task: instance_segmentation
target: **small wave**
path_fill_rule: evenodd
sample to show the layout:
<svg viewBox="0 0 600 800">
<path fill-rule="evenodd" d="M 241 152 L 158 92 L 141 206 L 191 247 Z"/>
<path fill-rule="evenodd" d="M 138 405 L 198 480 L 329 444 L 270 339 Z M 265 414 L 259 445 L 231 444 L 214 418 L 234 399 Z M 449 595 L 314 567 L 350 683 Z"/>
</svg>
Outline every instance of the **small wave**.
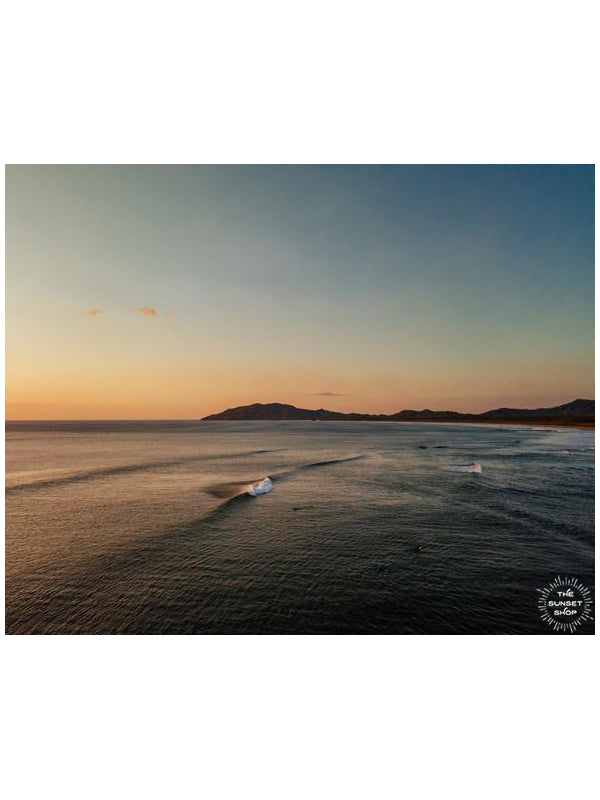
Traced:
<svg viewBox="0 0 600 800">
<path fill-rule="evenodd" d="M 298 471 L 310 469 L 325 466 L 353 461 L 363 459 L 366 457 L 363 455 L 357 455 L 344 458 L 340 458 L 311 463 L 297 467 L 294 471 Z"/>
<path fill-rule="evenodd" d="M 450 471 L 461 473 L 482 473 L 482 467 L 480 463 L 475 462 L 467 465 L 462 465 L 450 467 Z"/>
<path fill-rule="evenodd" d="M 246 493 L 245 490 L 251 483 L 250 481 L 238 481 L 236 482 L 230 482 L 212 485 L 204 488 L 205 492 L 216 498 L 228 500 Z"/>
</svg>

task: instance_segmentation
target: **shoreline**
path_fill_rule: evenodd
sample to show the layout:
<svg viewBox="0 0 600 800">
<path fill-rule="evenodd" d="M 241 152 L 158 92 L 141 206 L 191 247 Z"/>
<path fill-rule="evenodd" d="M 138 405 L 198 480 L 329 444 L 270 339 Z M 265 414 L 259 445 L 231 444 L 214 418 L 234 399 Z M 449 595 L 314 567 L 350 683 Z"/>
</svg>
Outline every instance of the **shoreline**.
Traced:
<svg viewBox="0 0 600 800">
<path fill-rule="evenodd" d="M 354 420 L 336 419 L 332 420 L 322 419 L 313 420 L 307 419 L 225 419 L 214 420 L 200 419 L 164 419 L 152 418 L 150 419 L 98 419 L 86 420 L 82 419 L 64 420 L 5 420 L 5 428 L 10 425 L 45 425 L 110 423 L 191 423 L 208 422 L 212 423 L 245 422 L 291 422 L 295 423 L 320 422 L 333 422 L 337 423 L 358 422 L 376 424 L 410 425 L 414 424 L 451 425 L 465 425 L 521 427 L 534 427 L 587 430 L 595 433 L 595 423 L 581 422 L 558 422 L 527 420 L 520 421 L 510 420 L 481 421 L 477 420 Z"/>
<path fill-rule="evenodd" d="M 358 422 L 374 424 L 409 425 L 413 424 L 458 425 L 470 425 L 491 426 L 536 427 L 587 430 L 595 433 L 595 422 L 559 422 L 528 420 L 491 420 L 487 421 L 473 420 L 432 420 L 428 419 L 418 420 L 357 420 L 335 419 L 300 419 L 296 418 L 280 419 L 222 419 L 212 420 L 201 418 L 197 422 L 223 423 L 236 422 L 265 422 L 318 423 L 347 423 Z"/>
<path fill-rule="evenodd" d="M 534 421 L 506 421 L 502 420 L 494 421 L 457 420 L 362 420 L 292 419 L 228 419 L 212 420 L 200 419 L 199 422 L 215 422 L 219 423 L 240 422 L 277 422 L 306 423 L 310 422 L 345 423 L 359 422 L 372 424 L 409 425 L 415 424 L 450 425 L 466 425 L 520 427 L 536 427 L 585 430 L 595 433 L 595 423 L 564 422 L 560 423 L 546 421 L 542 422 Z"/>
<path fill-rule="evenodd" d="M 528 426 L 550 428 L 573 429 L 586 430 L 591 432 L 595 432 L 595 423 L 579 423 L 575 422 L 571 423 L 538 422 L 534 421 L 496 421 L 492 422 L 474 421 L 448 421 L 442 420 L 422 421 L 415 420 L 413 421 L 405 421 L 409 424 L 417 423 L 418 424 L 438 424 L 442 425 L 453 424 L 480 425 L 485 426 L 496 426 L 519 427 Z"/>
</svg>

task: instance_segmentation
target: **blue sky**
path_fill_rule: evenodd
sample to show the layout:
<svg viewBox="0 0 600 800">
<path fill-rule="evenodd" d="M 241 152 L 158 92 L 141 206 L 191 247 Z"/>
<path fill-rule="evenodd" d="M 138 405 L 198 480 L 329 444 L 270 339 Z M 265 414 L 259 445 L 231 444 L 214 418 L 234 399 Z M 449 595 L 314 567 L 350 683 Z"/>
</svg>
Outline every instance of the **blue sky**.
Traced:
<svg viewBox="0 0 600 800">
<path fill-rule="evenodd" d="M 344 410 L 395 411 L 405 407 L 429 407 L 476 411 L 499 405 L 537 406 L 593 396 L 594 170 L 587 166 L 260 166 L 232 167 L 14 166 L 7 169 L 7 415 L 13 418 L 188 418 L 242 403 L 280 401 L 310 407 L 323 405 Z"/>
</svg>

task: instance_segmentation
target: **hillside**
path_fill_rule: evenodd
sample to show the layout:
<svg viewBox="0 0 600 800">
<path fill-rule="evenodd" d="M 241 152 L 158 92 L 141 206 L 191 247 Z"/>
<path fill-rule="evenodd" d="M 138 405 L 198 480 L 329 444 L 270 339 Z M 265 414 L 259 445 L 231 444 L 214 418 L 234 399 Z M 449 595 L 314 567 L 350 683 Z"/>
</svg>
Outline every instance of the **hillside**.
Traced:
<svg viewBox="0 0 600 800">
<path fill-rule="evenodd" d="M 453 411 L 405 410 L 390 415 L 361 413 L 347 413 L 318 409 L 314 410 L 298 408 L 292 405 L 279 403 L 255 404 L 237 407 L 203 417 L 207 421 L 259 420 L 279 421 L 283 420 L 356 421 L 409 421 L 525 423 L 593 426 L 595 419 L 595 400 L 578 399 L 562 405 L 548 408 L 528 409 L 499 408 L 478 414 L 467 414 Z"/>
</svg>

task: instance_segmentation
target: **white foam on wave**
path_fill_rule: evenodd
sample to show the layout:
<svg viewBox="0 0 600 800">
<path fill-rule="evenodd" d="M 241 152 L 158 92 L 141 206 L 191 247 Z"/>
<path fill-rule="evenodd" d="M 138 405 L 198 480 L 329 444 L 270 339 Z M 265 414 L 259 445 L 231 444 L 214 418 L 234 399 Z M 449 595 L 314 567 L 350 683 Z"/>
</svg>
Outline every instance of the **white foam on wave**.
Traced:
<svg viewBox="0 0 600 800">
<path fill-rule="evenodd" d="M 482 473 L 482 467 L 480 463 L 475 462 L 468 465 L 462 465 L 458 466 L 450 467 L 450 470 L 454 472 L 465 473 Z"/>
<path fill-rule="evenodd" d="M 255 496 L 266 493 L 270 492 L 273 488 L 273 483 L 270 477 L 265 477 L 265 478 L 255 483 L 249 484 L 246 489 L 246 493 L 251 496 Z"/>
</svg>

